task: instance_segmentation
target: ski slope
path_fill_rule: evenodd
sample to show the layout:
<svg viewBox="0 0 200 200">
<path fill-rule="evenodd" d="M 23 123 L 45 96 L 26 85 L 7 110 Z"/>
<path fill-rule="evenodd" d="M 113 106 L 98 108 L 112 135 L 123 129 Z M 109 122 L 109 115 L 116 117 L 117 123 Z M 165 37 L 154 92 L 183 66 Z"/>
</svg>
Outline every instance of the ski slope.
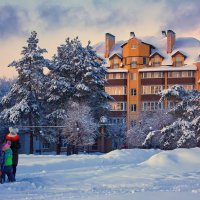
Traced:
<svg viewBox="0 0 200 200">
<path fill-rule="evenodd" d="M 18 167 L 17 182 L 13 183 L 5 183 L 0 186 L 0 199 L 13 200 L 69 200 L 125 200 L 156 200 L 167 200 L 171 198 L 178 200 L 200 200 L 200 148 L 192 149 L 178 149 L 171 151 L 149 150 L 134 149 L 126 150 L 116 150 L 107 154 L 93 155 L 82 154 L 69 156 L 62 155 L 58 156 L 52 155 L 20 155 L 20 162 Z"/>
</svg>

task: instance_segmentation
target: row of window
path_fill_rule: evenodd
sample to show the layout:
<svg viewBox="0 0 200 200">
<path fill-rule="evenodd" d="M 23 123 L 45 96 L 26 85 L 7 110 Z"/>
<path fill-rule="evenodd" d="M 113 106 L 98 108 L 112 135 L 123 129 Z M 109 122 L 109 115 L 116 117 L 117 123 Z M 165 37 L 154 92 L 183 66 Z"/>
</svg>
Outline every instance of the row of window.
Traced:
<svg viewBox="0 0 200 200">
<path fill-rule="evenodd" d="M 126 111 L 127 110 L 127 106 L 126 102 L 112 102 L 110 103 L 111 107 L 111 110 L 114 111 Z M 136 104 L 131 104 L 130 109 L 132 112 L 136 112 Z"/>
<path fill-rule="evenodd" d="M 125 65 L 130 65 L 131 68 L 136 68 L 137 66 L 137 64 L 144 65 L 148 64 L 147 63 L 147 57 L 142 57 L 142 62 L 141 60 L 139 64 L 137 58 L 138 57 L 132 57 L 128 58 L 125 58 Z M 181 57 L 176 57 L 175 60 L 174 66 L 183 66 L 184 64 Z M 155 57 L 153 63 L 152 61 L 152 66 L 157 67 L 161 66 L 161 62 L 160 59 Z M 119 60 L 120 59 L 116 58 L 115 57 L 113 67 L 115 68 L 119 68 Z"/>
<path fill-rule="evenodd" d="M 184 71 L 180 72 L 168 72 L 168 78 L 181 78 L 190 77 L 194 77 L 194 72 L 192 71 Z M 141 74 L 142 79 L 151 78 L 164 78 L 164 72 L 145 72 Z M 110 73 L 106 75 L 106 79 L 125 79 L 127 78 L 127 74 L 125 73 Z M 137 74 L 135 73 L 130 73 L 130 79 L 133 80 L 137 80 Z"/>
<path fill-rule="evenodd" d="M 163 85 L 146 85 L 142 86 L 142 95 L 154 94 L 158 94 L 159 93 L 166 88 L 164 88 L 164 85 Z M 105 87 L 105 92 L 106 92 L 110 95 L 126 95 L 126 87 L 122 86 L 117 86 L 113 87 Z M 194 89 L 194 85 L 192 84 L 178 84 L 181 86 L 186 90 L 192 90 Z M 136 88 L 131 88 L 130 92 L 131 96 L 135 96 L 137 95 L 137 91 Z M 168 85 L 168 88 L 170 88 L 175 85 L 174 84 L 172 85 Z"/>
<path fill-rule="evenodd" d="M 126 79 L 127 78 L 127 74 L 125 73 L 108 73 L 110 74 L 106 74 L 106 79 Z"/>
<path fill-rule="evenodd" d="M 157 94 L 163 90 L 164 90 L 164 85 L 149 85 L 147 86 L 142 86 L 142 94 Z"/>
<path fill-rule="evenodd" d="M 142 111 L 151 111 L 164 109 L 164 104 L 163 102 L 159 103 L 158 101 L 143 101 L 142 104 Z M 116 103 L 111 103 L 112 109 L 112 111 L 126 111 L 127 105 L 126 107 L 126 102 L 114 102 Z M 132 112 L 136 112 L 137 110 L 137 105 L 135 104 L 131 104 L 130 107 L 130 111 Z M 169 109 L 173 108 L 176 102 L 172 101 L 168 101 L 168 107 Z"/>
<path fill-rule="evenodd" d="M 168 72 L 168 77 L 171 78 L 179 78 L 190 77 L 194 77 L 194 72 L 192 71 L 183 71 L 181 72 Z"/>
<path fill-rule="evenodd" d="M 159 110 L 164 108 L 164 106 L 163 102 L 161 103 L 160 103 L 157 101 L 150 101 L 152 102 L 148 101 L 146 102 L 142 102 L 142 111 L 148 111 Z"/>
<path fill-rule="evenodd" d="M 194 72 L 192 71 L 184 71 L 180 72 L 168 72 L 168 78 L 179 78 L 190 77 L 194 77 Z M 145 72 L 141 74 L 141 75 L 143 79 L 148 78 L 163 78 L 164 76 L 164 72 Z"/>
<path fill-rule="evenodd" d="M 105 92 L 109 94 L 110 95 L 126 95 L 126 87 L 122 86 L 117 86 L 119 87 L 105 87 Z"/>
<path fill-rule="evenodd" d="M 125 124 L 125 118 L 121 118 L 113 117 L 111 118 L 109 118 L 108 121 L 109 124 Z"/>
</svg>

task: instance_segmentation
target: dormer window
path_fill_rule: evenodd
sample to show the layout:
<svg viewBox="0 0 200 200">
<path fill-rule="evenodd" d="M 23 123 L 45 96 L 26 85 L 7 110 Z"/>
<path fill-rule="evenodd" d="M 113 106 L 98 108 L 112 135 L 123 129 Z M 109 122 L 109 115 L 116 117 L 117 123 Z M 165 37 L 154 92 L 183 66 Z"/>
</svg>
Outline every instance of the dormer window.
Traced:
<svg viewBox="0 0 200 200">
<path fill-rule="evenodd" d="M 113 67 L 114 69 L 119 68 L 119 60 L 116 56 L 113 61 Z"/>
<path fill-rule="evenodd" d="M 182 62 L 182 57 L 180 56 L 176 56 L 175 59 L 175 66 L 182 66 L 183 65 Z"/>
<path fill-rule="evenodd" d="M 154 59 L 153 67 L 154 66 L 155 67 L 159 67 L 160 65 L 160 59 L 157 55 Z"/>
</svg>

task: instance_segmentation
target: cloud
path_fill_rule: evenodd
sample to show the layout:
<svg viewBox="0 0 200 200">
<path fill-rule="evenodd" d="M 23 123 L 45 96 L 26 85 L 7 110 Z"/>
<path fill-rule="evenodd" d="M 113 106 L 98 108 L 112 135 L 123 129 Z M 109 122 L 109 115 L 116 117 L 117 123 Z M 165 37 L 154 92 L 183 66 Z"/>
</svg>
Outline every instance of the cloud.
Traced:
<svg viewBox="0 0 200 200">
<path fill-rule="evenodd" d="M 46 28 L 53 29 L 60 28 L 66 26 L 66 27 L 95 28 L 99 29 L 106 28 L 114 26 L 118 26 L 133 23 L 131 22 L 137 23 L 137 16 L 133 13 L 134 9 L 129 8 L 127 11 L 128 6 L 123 7 L 118 3 L 112 4 L 107 1 L 79 1 L 79 4 L 50 4 L 46 6 L 40 5 L 38 7 L 39 18 L 43 20 L 46 25 Z"/>
<path fill-rule="evenodd" d="M 28 18 L 28 13 L 24 10 L 19 8 L 19 7 L 8 5 L 3 5 L 1 6 L 0 7 L 0 38 L 4 38 L 3 39 L 7 38 L 11 36 L 18 35 L 24 35 L 25 31 L 24 21 Z"/>
<path fill-rule="evenodd" d="M 199 26 L 200 12 L 200 1 L 198 0 L 166 0 L 164 10 L 166 10 L 166 14 L 162 16 L 165 26 L 168 28 L 180 31 L 186 31 L 184 32 L 190 31 L 193 29 L 198 29 L 200 30 Z"/>
</svg>

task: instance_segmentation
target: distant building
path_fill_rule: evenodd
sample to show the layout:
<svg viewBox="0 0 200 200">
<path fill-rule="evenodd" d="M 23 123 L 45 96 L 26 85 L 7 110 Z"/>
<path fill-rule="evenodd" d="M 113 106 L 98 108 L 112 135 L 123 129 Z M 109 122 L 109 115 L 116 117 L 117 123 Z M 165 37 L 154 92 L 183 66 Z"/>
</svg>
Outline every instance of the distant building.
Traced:
<svg viewBox="0 0 200 200">
<path fill-rule="evenodd" d="M 183 38 L 176 38 L 175 32 L 169 29 L 167 32 L 163 31 L 160 38 L 152 37 L 146 38 L 142 40 L 137 38 L 133 32 L 130 33 L 130 38 L 126 41 L 115 42 L 115 36 L 109 33 L 105 33 L 105 43 L 99 43 L 93 47 L 99 56 L 105 58 L 107 63 L 108 73 L 106 77 L 108 83 L 105 85 L 105 91 L 113 97 L 116 101 L 110 103 L 112 107 L 112 110 L 109 115 L 110 117 L 110 123 L 119 123 L 126 121 L 129 129 L 134 125 L 137 114 L 142 111 L 151 111 L 171 107 L 174 102 L 172 101 L 166 101 L 162 104 L 158 104 L 159 97 L 161 96 L 155 95 L 162 90 L 169 88 L 173 85 L 178 84 L 189 90 L 195 89 L 200 90 L 200 41 L 194 38 L 189 37 Z"/>
</svg>

